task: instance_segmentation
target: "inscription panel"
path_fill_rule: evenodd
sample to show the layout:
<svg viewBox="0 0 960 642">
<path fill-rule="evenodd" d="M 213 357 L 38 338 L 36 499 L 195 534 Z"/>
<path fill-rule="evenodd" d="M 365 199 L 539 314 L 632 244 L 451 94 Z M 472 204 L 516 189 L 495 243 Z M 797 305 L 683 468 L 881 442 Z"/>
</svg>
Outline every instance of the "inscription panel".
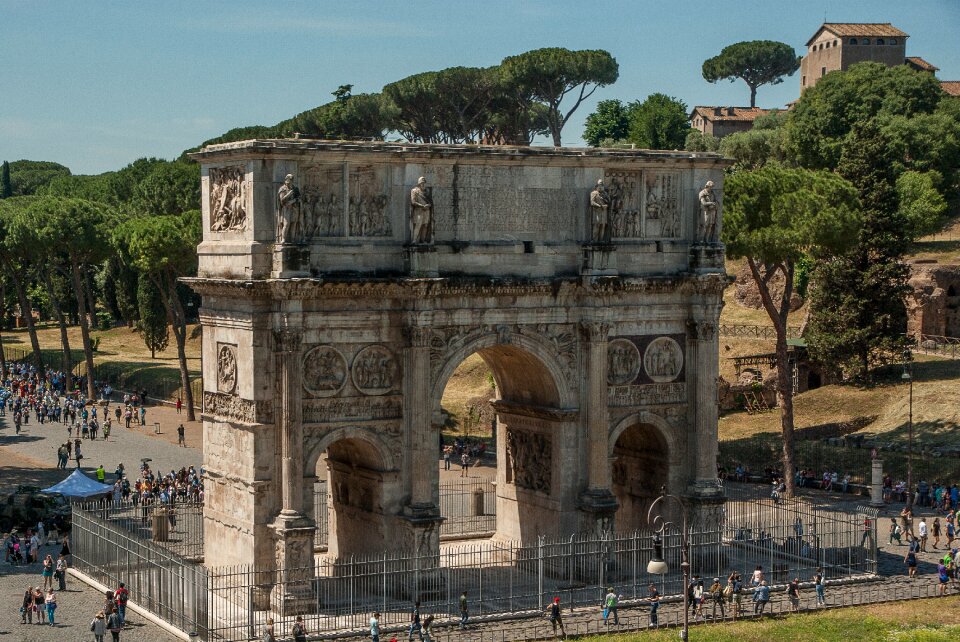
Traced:
<svg viewBox="0 0 960 642">
<path fill-rule="evenodd" d="M 313 399 L 303 401 L 303 422 L 311 424 L 362 421 L 373 421 L 402 418 L 403 409 L 401 397 L 397 397 Z"/>
<path fill-rule="evenodd" d="M 608 387 L 608 406 L 617 407 L 686 403 L 687 399 L 686 383 L 659 383 L 655 384 L 616 386 Z"/>
</svg>

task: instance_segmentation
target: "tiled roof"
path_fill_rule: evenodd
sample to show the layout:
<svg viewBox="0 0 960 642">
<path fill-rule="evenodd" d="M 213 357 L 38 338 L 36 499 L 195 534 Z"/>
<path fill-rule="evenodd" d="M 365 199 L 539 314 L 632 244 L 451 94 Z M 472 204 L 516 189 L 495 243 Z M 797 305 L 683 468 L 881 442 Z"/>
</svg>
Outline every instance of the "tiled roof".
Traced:
<svg viewBox="0 0 960 642">
<path fill-rule="evenodd" d="M 960 97 L 960 81 L 941 81 L 941 87 L 947 94 L 951 96 Z"/>
<path fill-rule="evenodd" d="M 934 72 L 939 70 L 939 68 L 920 57 L 915 56 L 911 57 L 906 57 L 905 63 L 921 71 L 925 71 Z"/>
<path fill-rule="evenodd" d="M 807 43 L 807 47 L 824 29 L 840 37 L 854 36 L 855 37 L 863 36 L 872 37 L 908 37 L 908 34 L 892 26 L 892 23 L 824 23 Z"/>
<path fill-rule="evenodd" d="M 771 110 L 753 107 L 725 107 L 703 106 L 695 106 L 690 115 L 691 121 L 696 114 L 698 114 L 705 119 L 713 122 L 722 121 L 753 121 L 759 116 L 769 113 Z M 733 110 L 734 114 L 729 114 L 730 110 Z M 716 110 L 721 110 L 718 116 Z"/>
</svg>

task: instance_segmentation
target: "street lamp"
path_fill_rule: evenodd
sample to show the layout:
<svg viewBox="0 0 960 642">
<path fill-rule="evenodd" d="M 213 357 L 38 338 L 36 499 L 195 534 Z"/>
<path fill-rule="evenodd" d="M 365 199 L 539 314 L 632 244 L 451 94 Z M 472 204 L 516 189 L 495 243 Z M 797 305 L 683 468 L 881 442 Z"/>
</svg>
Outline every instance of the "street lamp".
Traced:
<svg viewBox="0 0 960 642">
<path fill-rule="evenodd" d="M 907 479 L 907 492 L 906 509 L 912 512 L 913 502 L 912 469 L 913 445 L 912 399 L 913 382 L 912 355 L 910 349 L 905 349 L 903 353 L 904 361 L 904 370 L 901 378 L 909 384 L 908 426 L 908 456 Z"/>
<path fill-rule="evenodd" d="M 670 570 L 667 563 L 663 558 L 663 538 L 668 528 L 674 526 L 673 522 L 665 521 L 662 515 L 658 513 L 654 516 L 654 511 L 661 502 L 672 501 L 678 506 L 682 520 L 680 553 L 681 559 L 683 606 L 683 627 L 680 638 L 685 642 L 688 640 L 689 623 L 688 618 L 688 587 L 690 566 L 688 560 L 688 541 L 686 508 L 683 503 L 678 497 L 666 493 L 666 489 L 662 486 L 660 495 L 649 507 L 647 521 L 654 530 L 653 544 L 654 548 L 653 556 L 646 567 L 649 574 L 664 575 Z"/>
</svg>

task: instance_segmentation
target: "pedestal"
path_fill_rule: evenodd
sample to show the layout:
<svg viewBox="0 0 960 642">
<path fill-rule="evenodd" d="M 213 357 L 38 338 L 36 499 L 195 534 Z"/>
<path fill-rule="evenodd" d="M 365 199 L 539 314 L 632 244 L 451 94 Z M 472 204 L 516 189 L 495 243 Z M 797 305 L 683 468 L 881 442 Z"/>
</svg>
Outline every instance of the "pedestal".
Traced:
<svg viewBox="0 0 960 642">
<path fill-rule="evenodd" d="M 432 245 L 410 245 L 405 247 L 407 270 L 410 276 L 425 278 L 435 278 L 439 276 L 438 260 L 436 247 Z"/>
<path fill-rule="evenodd" d="M 882 460 L 873 458 L 871 470 L 872 475 L 871 480 L 871 496 L 870 505 L 874 507 L 880 507 L 884 506 L 883 495 L 883 471 Z"/>
<path fill-rule="evenodd" d="M 275 246 L 273 256 L 273 268 L 271 276 L 275 278 L 310 277 L 310 250 L 308 246 L 304 245 L 283 244 Z"/>
<path fill-rule="evenodd" d="M 276 541 L 276 580 L 271 593 L 271 607 L 282 616 L 291 616 L 307 613 L 317 605 L 313 597 L 312 584 L 314 580 L 314 570 L 313 547 L 315 524 L 308 518 L 298 515 L 285 515 L 281 514 L 271 526 L 275 533 Z"/>
<path fill-rule="evenodd" d="M 581 276 L 614 276 L 618 275 L 618 271 L 615 251 L 616 247 L 611 243 L 598 244 L 584 245 L 582 249 L 582 253 Z"/>
<path fill-rule="evenodd" d="M 690 251 L 690 269 L 694 272 L 714 272 L 724 269 L 724 246 L 719 243 L 705 244 L 702 243 L 691 246 Z"/>
<path fill-rule="evenodd" d="M 422 504 L 405 506 L 401 518 L 405 521 L 409 548 L 416 555 L 406 581 L 400 585 L 403 595 L 395 596 L 411 601 L 440 599 L 446 596 L 446 580 L 440 568 L 439 545 L 439 529 L 444 519 L 440 514 L 439 508 L 433 505 Z"/>
<path fill-rule="evenodd" d="M 605 533 L 613 533 L 615 526 L 615 516 L 619 505 L 615 496 L 609 490 L 588 490 L 580 496 L 580 509 L 583 515 L 583 522 L 581 530 L 600 536 Z"/>
</svg>

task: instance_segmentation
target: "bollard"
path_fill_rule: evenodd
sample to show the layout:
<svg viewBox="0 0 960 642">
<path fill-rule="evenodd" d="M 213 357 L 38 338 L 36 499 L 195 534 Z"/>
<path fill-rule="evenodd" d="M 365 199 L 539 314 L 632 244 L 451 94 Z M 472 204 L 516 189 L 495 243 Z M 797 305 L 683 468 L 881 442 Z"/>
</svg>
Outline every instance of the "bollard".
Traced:
<svg viewBox="0 0 960 642">
<path fill-rule="evenodd" d="M 154 434 L 161 434 L 160 424 L 159 422 L 155 422 L 154 426 L 155 426 L 154 432 L 156 433 Z"/>
</svg>

